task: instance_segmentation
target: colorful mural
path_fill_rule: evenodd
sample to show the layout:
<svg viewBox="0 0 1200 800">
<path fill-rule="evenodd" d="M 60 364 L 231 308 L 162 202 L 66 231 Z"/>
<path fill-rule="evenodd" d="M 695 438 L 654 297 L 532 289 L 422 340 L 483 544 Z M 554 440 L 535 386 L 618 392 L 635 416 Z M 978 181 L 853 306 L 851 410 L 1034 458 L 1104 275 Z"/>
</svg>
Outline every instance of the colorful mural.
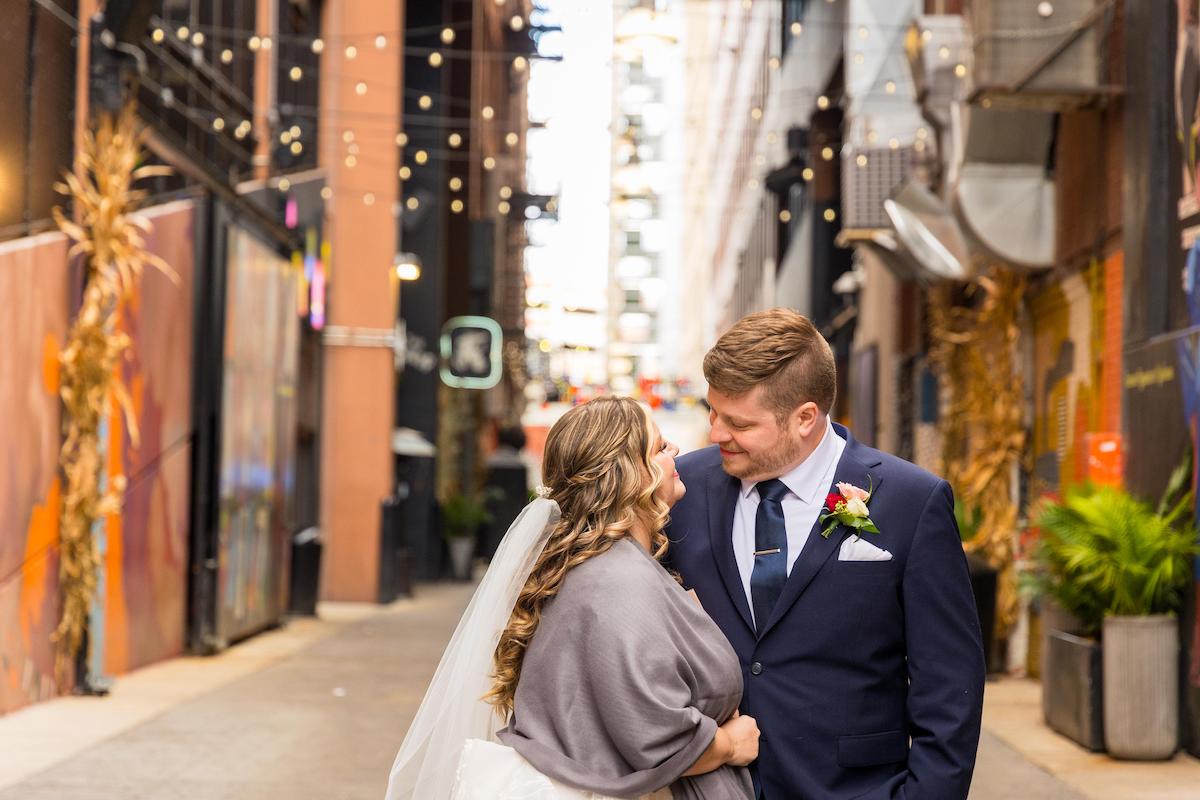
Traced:
<svg viewBox="0 0 1200 800">
<path fill-rule="evenodd" d="M 131 356 L 125 365 L 123 378 L 131 393 L 139 435 L 135 446 L 118 413 L 110 417 L 110 440 L 121 446 L 109 448 L 109 475 L 124 474 L 128 482 L 121 516 L 108 519 L 101 541 L 103 572 L 101 626 L 93 624 L 93 672 L 117 674 L 182 652 L 186 622 L 188 523 L 190 480 L 191 389 L 194 287 L 194 212 L 191 200 L 148 209 L 145 216 L 153 227 L 147 238 L 147 249 L 163 258 L 180 278 L 177 286 L 157 270 L 147 270 L 134 297 L 122 314 L 121 325 L 132 341 Z"/>
<path fill-rule="evenodd" d="M 1032 445 L 1033 463 L 1031 493 L 1034 497 L 1089 477 L 1089 433 L 1113 434 L 1121 431 L 1121 331 L 1123 264 L 1120 253 L 1044 288 L 1032 299 L 1034 419 Z"/>
<path fill-rule="evenodd" d="M 217 635 L 228 642 L 276 622 L 285 609 L 295 473 L 296 405 L 300 322 L 296 306 L 300 272 L 245 230 L 232 226 L 229 233 L 220 476 L 220 515 L 218 551 Z"/>
<path fill-rule="evenodd" d="M 67 240 L 57 233 L 0 243 L 0 296 L 11 300 L 4 314 L 0 314 L 0 420 L 0 554 L 0 714 L 55 694 L 50 636 L 57 624 L 58 559 L 57 552 L 59 507 L 58 454 L 60 439 L 57 354 L 68 328 L 68 287 Z"/>
</svg>

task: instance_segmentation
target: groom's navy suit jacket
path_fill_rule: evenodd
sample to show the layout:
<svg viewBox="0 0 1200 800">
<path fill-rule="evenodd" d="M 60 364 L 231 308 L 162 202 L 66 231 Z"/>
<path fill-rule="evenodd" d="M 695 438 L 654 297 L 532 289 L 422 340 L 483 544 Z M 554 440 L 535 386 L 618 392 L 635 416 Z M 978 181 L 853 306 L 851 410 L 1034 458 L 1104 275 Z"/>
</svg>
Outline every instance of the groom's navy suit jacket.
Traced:
<svg viewBox="0 0 1200 800">
<path fill-rule="evenodd" d="M 979 738 L 985 670 L 978 619 L 954 516 L 952 492 L 946 482 L 909 463 L 858 443 L 844 427 L 834 427 L 847 442 L 833 481 L 874 489 L 868 508 L 881 533 L 862 538 L 892 553 L 891 561 L 840 561 L 838 548 L 850 532 L 840 527 L 825 539 L 815 525 L 769 618 L 756 632 L 732 545 L 732 528 L 740 482 L 724 472 L 716 446 L 690 453 L 676 462 L 688 492 L 672 511 L 667 559 L 724 632 L 740 658 L 745 683 L 741 711 L 756 718 L 761 731 L 759 760 L 752 767 L 757 794 L 767 800 L 962 800 L 967 797 Z"/>
</svg>

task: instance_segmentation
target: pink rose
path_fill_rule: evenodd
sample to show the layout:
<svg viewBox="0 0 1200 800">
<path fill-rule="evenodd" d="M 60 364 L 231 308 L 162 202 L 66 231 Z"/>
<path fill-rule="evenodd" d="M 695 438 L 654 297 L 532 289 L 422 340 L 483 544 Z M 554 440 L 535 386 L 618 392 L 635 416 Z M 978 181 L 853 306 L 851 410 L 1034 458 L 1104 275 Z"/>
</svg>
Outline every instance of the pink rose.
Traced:
<svg viewBox="0 0 1200 800">
<path fill-rule="evenodd" d="M 869 497 L 869 493 L 865 490 L 848 483 L 843 483 L 839 482 L 836 485 L 842 496 L 848 500 L 859 500 L 865 503 Z"/>
</svg>

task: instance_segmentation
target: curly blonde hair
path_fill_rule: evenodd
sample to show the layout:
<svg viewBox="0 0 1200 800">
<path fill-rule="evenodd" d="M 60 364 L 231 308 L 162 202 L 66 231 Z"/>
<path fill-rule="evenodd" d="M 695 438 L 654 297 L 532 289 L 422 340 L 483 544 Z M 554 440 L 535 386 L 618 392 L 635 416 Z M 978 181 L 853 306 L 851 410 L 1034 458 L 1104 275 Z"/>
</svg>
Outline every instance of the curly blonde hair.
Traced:
<svg viewBox="0 0 1200 800">
<path fill-rule="evenodd" d="M 484 698 L 505 718 L 511 714 L 524 656 L 540 621 L 543 605 L 559 591 L 568 572 L 591 558 L 604 553 L 641 521 L 651 531 L 652 555 L 660 559 L 667 551 L 667 539 L 663 531 L 668 519 L 669 505 L 655 495 L 666 476 L 654 461 L 656 441 L 648 412 L 631 398 L 602 397 L 570 410 L 552 426 L 547 438 L 543 466 L 543 481 L 562 513 L 519 596 L 495 650 L 492 688 Z"/>
</svg>

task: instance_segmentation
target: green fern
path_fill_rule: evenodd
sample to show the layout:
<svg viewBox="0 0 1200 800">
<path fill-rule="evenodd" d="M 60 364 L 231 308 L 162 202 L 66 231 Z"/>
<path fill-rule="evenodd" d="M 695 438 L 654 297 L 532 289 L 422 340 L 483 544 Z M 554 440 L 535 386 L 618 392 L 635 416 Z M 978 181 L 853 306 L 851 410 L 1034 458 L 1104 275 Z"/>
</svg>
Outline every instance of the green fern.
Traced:
<svg viewBox="0 0 1200 800">
<path fill-rule="evenodd" d="M 1157 511 L 1121 489 L 1082 486 L 1068 491 L 1062 501 L 1043 503 L 1034 523 L 1042 534 L 1034 556 L 1040 568 L 1031 582 L 1036 590 L 1053 598 L 1066 610 L 1078 617 L 1090 632 L 1098 631 L 1106 615 L 1142 615 L 1178 612 L 1183 590 L 1190 576 L 1191 560 L 1200 551 L 1188 513 L 1192 493 L 1179 491 L 1183 481 L 1173 478 L 1172 483 Z"/>
</svg>

